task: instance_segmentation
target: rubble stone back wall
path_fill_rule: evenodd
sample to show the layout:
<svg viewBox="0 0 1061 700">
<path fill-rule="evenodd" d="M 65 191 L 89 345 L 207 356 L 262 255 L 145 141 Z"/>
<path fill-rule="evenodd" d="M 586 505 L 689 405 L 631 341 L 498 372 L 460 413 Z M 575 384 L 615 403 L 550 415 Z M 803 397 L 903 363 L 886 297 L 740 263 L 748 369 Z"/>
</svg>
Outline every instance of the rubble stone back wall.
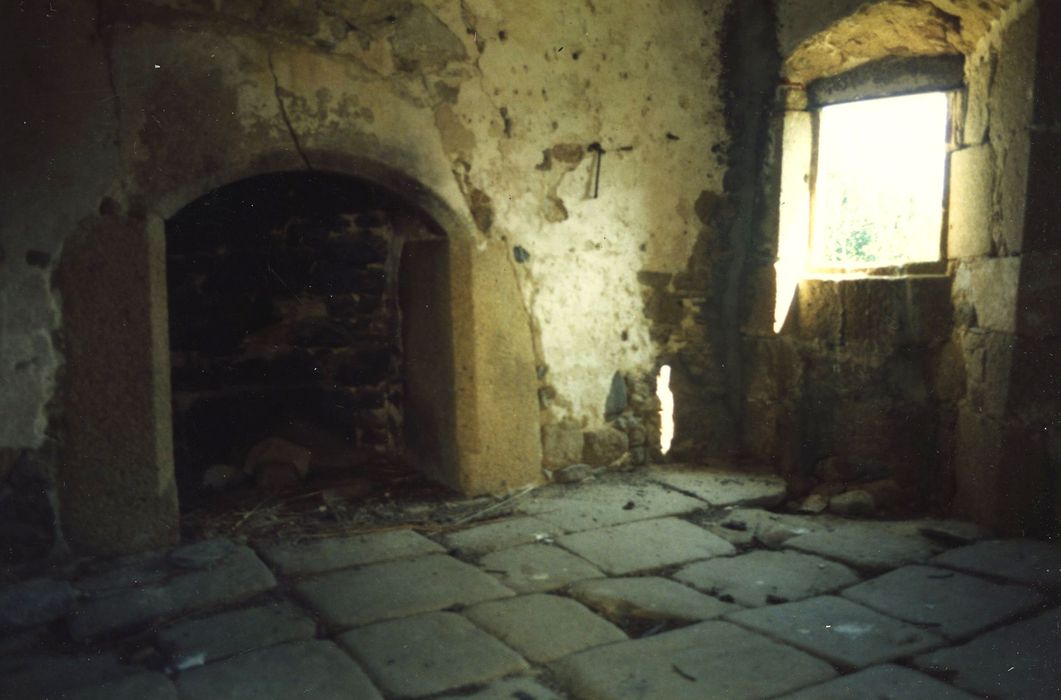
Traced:
<svg viewBox="0 0 1061 700">
<path fill-rule="evenodd" d="M 205 468 L 212 464 L 241 465 L 248 449 L 259 440 L 278 435 L 317 451 L 324 432 L 346 446 L 350 456 L 396 455 L 401 445 L 401 361 L 397 300 L 396 226 L 385 195 L 353 180 L 320 174 L 293 173 L 252 178 L 218 190 L 186 207 L 167 223 L 167 263 L 177 482 L 195 488 Z"/>
</svg>

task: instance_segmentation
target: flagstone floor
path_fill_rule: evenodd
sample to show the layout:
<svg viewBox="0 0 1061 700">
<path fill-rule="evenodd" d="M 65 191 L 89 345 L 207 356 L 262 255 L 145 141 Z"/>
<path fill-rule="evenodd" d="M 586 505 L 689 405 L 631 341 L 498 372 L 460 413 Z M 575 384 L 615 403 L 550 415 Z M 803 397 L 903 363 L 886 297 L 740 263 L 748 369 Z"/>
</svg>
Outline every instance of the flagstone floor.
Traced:
<svg viewBox="0 0 1061 700">
<path fill-rule="evenodd" d="M 513 513 L 489 522 L 422 533 L 413 529 L 269 542 L 214 539 L 94 567 L 89 573 L 31 579 L 0 589 L 0 699 L 138 700 L 468 698 L 481 700 L 782 698 L 845 699 L 1061 698 L 1061 545 L 1030 540 L 993 539 L 966 523 L 930 520 L 886 522 L 770 512 L 785 495 L 780 480 L 702 472 L 650 471 L 571 486 L 543 487 L 519 499 Z"/>
</svg>

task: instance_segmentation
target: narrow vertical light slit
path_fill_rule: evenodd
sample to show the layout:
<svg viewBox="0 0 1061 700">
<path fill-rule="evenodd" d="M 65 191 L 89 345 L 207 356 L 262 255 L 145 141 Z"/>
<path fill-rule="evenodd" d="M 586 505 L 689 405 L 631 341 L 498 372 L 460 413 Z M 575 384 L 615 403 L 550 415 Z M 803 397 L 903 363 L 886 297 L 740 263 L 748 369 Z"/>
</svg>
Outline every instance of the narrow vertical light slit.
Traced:
<svg viewBox="0 0 1061 700">
<path fill-rule="evenodd" d="M 674 398 L 669 386 L 671 373 L 671 367 L 663 364 L 657 377 L 656 394 L 660 403 L 661 438 L 660 443 L 661 451 L 664 455 L 669 452 L 673 440 L 674 432 Z"/>
</svg>

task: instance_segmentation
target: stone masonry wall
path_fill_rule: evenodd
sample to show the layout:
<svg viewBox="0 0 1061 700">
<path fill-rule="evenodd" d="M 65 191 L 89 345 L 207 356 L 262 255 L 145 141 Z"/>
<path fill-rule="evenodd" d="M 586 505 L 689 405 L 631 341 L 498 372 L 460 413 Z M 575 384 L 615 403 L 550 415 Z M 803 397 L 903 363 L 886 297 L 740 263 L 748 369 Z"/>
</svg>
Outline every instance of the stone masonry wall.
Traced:
<svg viewBox="0 0 1061 700">
<path fill-rule="evenodd" d="M 142 227 L 156 225 L 202 194 L 248 176 L 298 168 L 358 172 L 385 182 L 474 238 L 473 252 L 507 246 L 523 309 L 498 318 L 530 319 L 545 424 L 573 423 L 586 432 L 601 429 L 615 372 L 636 382 L 652 382 L 662 351 L 648 320 L 638 271 L 682 274 L 701 236 L 703 202 L 720 201 L 727 164 L 719 157 L 728 142 L 719 57 L 726 2 L 644 0 L 628 3 L 491 0 L 381 0 L 355 4 L 316 0 L 147 0 L 139 2 L 81 0 L 56 7 L 17 3 L 0 8 L 3 45 L 13 52 L 5 89 L 15 109 L 4 110 L 0 202 L 0 414 L 0 479 L 12 475 L 15 464 L 48 464 L 34 479 L 48 485 L 63 458 L 60 444 L 64 355 L 61 296 L 51 277 L 62 261 L 64 243 L 78 230 L 107 231 L 114 221 Z M 651 421 L 651 398 L 639 411 Z"/>
</svg>

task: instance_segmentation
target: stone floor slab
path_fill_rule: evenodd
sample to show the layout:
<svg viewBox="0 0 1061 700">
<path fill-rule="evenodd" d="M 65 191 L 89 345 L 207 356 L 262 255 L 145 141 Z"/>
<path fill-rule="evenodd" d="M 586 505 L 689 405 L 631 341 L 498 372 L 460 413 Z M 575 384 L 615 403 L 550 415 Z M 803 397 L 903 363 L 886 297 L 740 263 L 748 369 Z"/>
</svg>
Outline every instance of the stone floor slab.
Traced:
<svg viewBox="0 0 1061 700">
<path fill-rule="evenodd" d="M 112 591 L 84 603 L 72 612 L 68 619 L 71 636 L 79 640 L 130 629 L 166 616 L 237 602 L 276 587 L 276 581 L 272 573 L 248 547 L 237 546 L 222 560 L 210 568 L 178 575 L 167 581 L 123 591 Z"/>
<path fill-rule="evenodd" d="M 380 623 L 350 631 L 340 636 L 339 641 L 357 659 L 385 693 L 396 698 L 411 698 L 439 693 L 467 685 L 486 682 L 528 669 L 527 663 L 516 653 L 456 613 L 440 612 Z"/>
<path fill-rule="evenodd" d="M 259 550 L 266 561 L 282 573 L 295 576 L 318 573 L 386 561 L 444 552 L 443 548 L 434 542 L 410 530 L 396 531 L 344 537 L 260 545 Z"/>
<path fill-rule="evenodd" d="M 38 578 L 17 583 L 0 588 L 0 633 L 6 633 L 13 630 L 48 624 L 62 617 L 72 609 L 79 592 L 66 581 L 62 581 L 45 578 Z"/>
<path fill-rule="evenodd" d="M 330 626 L 342 628 L 447 608 L 454 605 L 465 605 L 514 595 L 512 591 L 499 583 L 495 578 L 449 556 L 431 555 L 417 559 L 392 561 L 356 569 L 339 571 L 300 581 L 294 588 Z"/>
<path fill-rule="evenodd" d="M 865 607 L 835 596 L 822 596 L 798 602 L 752 609 L 730 614 L 727 619 L 805 650 L 839 665 L 850 668 L 860 668 L 915 654 L 942 644 L 943 639 L 910 625 L 885 616 Z"/>
<path fill-rule="evenodd" d="M 505 586 L 522 593 L 544 592 L 558 589 L 576 581 L 604 577 L 603 573 L 588 562 L 573 554 L 551 545 L 525 545 L 488 554 L 480 560 L 480 565 L 484 570 L 497 576 Z"/>
<path fill-rule="evenodd" d="M 816 556 L 792 551 L 774 551 L 758 550 L 737 556 L 694 563 L 679 570 L 673 577 L 697 589 L 747 607 L 753 607 L 795 601 L 834 591 L 859 581 L 858 576 L 845 566 Z"/>
<path fill-rule="evenodd" d="M 974 639 L 962 646 L 935 651 L 915 658 L 915 665 L 929 673 L 947 675 L 954 684 L 977 695 L 1008 700 L 1054 700 L 1061 696 L 1061 608 L 1056 608 L 1035 618 L 1004 627 Z"/>
<path fill-rule="evenodd" d="M 780 700 L 852 700 L 861 699 L 886 700 L 974 700 L 974 696 L 926 675 L 904 667 L 888 664 L 873 667 L 783 696 Z"/>
<path fill-rule="evenodd" d="M 191 664 L 209 663 L 229 656 L 282 643 L 313 638 L 316 632 L 317 623 L 288 602 L 280 602 L 240 610 L 230 611 L 198 619 L 181 622 L 162 630 L 157 636 L 158 647 L 165 653 L 173 668 L 184 668 Z"/>
<path fill-rule="evenodd" d="M 440 700 L 564 700 L 561 696 L 530 678 L 522 677 L 500 681 L 470 695 L 444 695 Z"/>
<path fill-rule="evenodd" d="M 0 659 L 0 698 L 7 700 L 40 700 L 40 698 L 61 697 L 63 693 L 82 687 L 97 685 L 123 678 L 137 672 L 138 668 L 122 664 L 115 653 L 106 652 L 97 654 L 65 655 L 40 654 Z"/>
<path fill-rule="evenodd" d="M 969 572 L 987 575 L 1025 584 L 1061 590 L 1061 544 L 1025 539 L 1021 540 L 989 540 L 945 552 L 934 559 L 930 563 Z"/>
<path fill-rule="evenodd" d="M 163 673 L 151 672 L 149 673 L 140 673 L 93 687 L 79 689 L 62 695 L 63 700 L 177 700 L 178 696 L 176 688 L 170 680 Z"/>
<path fill-rule="evenodd" d="M 628 700 L 632 698 L 678 700 L 760 700 L 831 678 L 836 674 L 829 665 L 802 652 L 725 622 L 710 621 L 644 639 L 610 645 L 575 654 L 554 663 L 552 667 L 559 680 L 574 696 L 588 700 Z"/>
<path fill-rule="evenodd" d="M 558 538 L 558 544 L 589 561 L 610 575 L 625 575 L 712 557 L 735 554 L 736 550 L 730 543 L 689 522 L 673 518 L 663 518 L 632 523 L 575 533 Z"/>
<path fill-rule="evenodd" d="M 470 528 L 445 535 L 443 539 L 446 546 L 462 555 L 479 556 L 495 551 L 526 544 L 531 544 L 551 539 L 555 536 L 557 528 L 552 524 L 535 517 L 517 517 Z"/>
<path fill-rule="evenodd" d="M 760 543 L 770 547 L 779 547 L 787 540 L 797 536 L 827 529 L 833 516 L 813 516 L 776 513 L 754 508 L 733 508 L 725 511 L 709 520 L 698 522 L 702 527 L 736 545 L 747 546 Z"/>
<path fill-rule="evenodd" d="M 535 594 L 510 599 L 479 604 L 464 611 L 464 615 L 477 625 L 512 648 L 532 662 L 543 663 L 592 647 L 628 639 L 621 630 L 573 600 L 545 594 Z"/>
<path fill-rule="evenodd" d="M 290 698 L 312 698 L 316 700 L 382 700 L 382 696 L 358 665 L 332 642 L 315 640 L 295 642 L 243 654 L 220 662 L 183 672 L 176 678 L 180 700 L 286 700 Z"/>
<path fill-rule="evenodd" d="M 621 623 L 631 618 L 656 621 L 699 622 L 737 611 L 740 607 L 703 594 L 674 581 L 659 577 L 634 577 L 582 581 L 571 586 L 569 594 L 614 622 Z"/>
<path fill-rule="evenodd" d="M 730 506 L 757 506 L 770 507 L 782 503 L 788 491 L 785 480 L 775 476 L 759 475 L 709 468 L 690 467 L 686 468 L 661 467 L 650 471 L 650 478 L 657 482 L 689 494 L 717 507 Z"/>
<path fill-rule="evenodd" d="M 523 512 L 537 516 L 565 533 L 691 512 L 708 507 L 705 502 L 665 488 L 655 483 L 638 484 L 606 482 L 595 482 L 576 486 L 568 486 L 538 494 L 522 503 L 520 507 Z"/>
<path fill-rule="evenodd" d="M 1020 586 L 995 584 L 982 579 L 939 568 L 923 566 L 907 566 L 847 589 L 841 594 L 846 598 L 894 617 L 930 628 L 935 632 L 952 639 L 966 637 L 1041 607 L 1043 597 L 1031 589 Z"/>
<path fill-rule="evenodd" d="M 849 526 L 830 531 L 820 531 L 797 536 L 786 541 L 784 547 L 839 561 L 855 568 L 872 572 L 882 572 L 904 565 L 923 562 L 938 553 L 940 548 L 919 535 L 898 535 L 884 527 L 866 524 Z"/>
</svg>

